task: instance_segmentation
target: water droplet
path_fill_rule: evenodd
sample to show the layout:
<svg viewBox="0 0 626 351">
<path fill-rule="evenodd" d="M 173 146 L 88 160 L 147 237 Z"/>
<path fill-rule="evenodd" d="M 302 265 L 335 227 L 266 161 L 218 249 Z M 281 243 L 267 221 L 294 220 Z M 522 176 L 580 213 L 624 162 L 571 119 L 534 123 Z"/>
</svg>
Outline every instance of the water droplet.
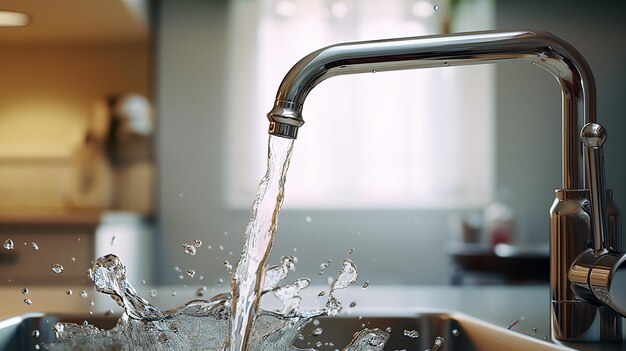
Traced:
<svg viewBox="0 0 626 351">
<path fill-rule="evenodd" d="M 31 242 L 31 246 L 34 251 L 38 251 L 39 249 L 38 245 L 34 242 Z"/>
<path fill-rule="evenodd" d="M 458 329 L 454 329 L 452 330 L 452 334 L 454 337 L 458 337 L 460 334 L 459 330 Z"/>
<path fill-rule="evenodd" d="M 110 244 L 112 247 L 115 243 L 116 241 L 116 237 L 114 234 L 111 239 Z"/>
<path fill-rule="evenodd" d="M 349 306 L 351 308 L 357 307 L 355 306 L 357 305 L 356 302 L 351 302 Z"/>
<path fill-rule="evenodd" d="M 197 239 L 193 241 L 194 245 L 196 248 L 200 248 L 203 244 L 203 242 L 201 240 Z"/>
<path fill-rule="evenodd" d="M 29 299 L 24 299 L 24 303 L 27 305 L 32 305 L 32 301 Z"/>
<path fill-rule="evenodd" d="M 40 350 L 40 345 L 39 344 L 35 344 L 34 349 L 36 350 Z"/>
<path fill-rule="evenodd" d="M 151 298 L 152 297 L 153 298 L 157 296 L 157 291 L 156 289 L 152 289 L 149 294 Z"/>
<path fill-rule="evenodd" d="M 196 253 L 196 247 L 192 245 L 184 243 L 182 245 L 184 249 L 185 254 L 191 255 L 195 255 Z"/>
<path fill-rule="evenodd" d="M 232 266 L 229 262 L 230 261 L 226 260 L 223 262 L 228 272 L 229 270 L 229 272 L 232 271 L 233 267 Z"/>
<path fill-rule="evenodd" d="M 374 69 L 373 68 L 372 73 L 376 73 L 378 72 Z"/>
<path fill-rule="evenodd" d="M 316 343 L 316 347 L 318 347 L 318 348 L 324 345 L 323 344 L 321 341 L 317 341 Z"/>
<path fill-rule="evenodd" d="M 89 304 L 90 307 L 93 307 L 95 305 L 94 301 L 90 301 Z"/>
<path fill-rule="evenodd" d="M 212 245 L 208 245 L 207 248 L 210 250 L 212 250 L 213 246 L 212 248 Z"/>
<path fill-rule="evenodd" d="M 88 297 L 88 293 L 84 290 L 83 289 L 80 293 L 80 297 L 82 298 L 86 298 Z"/>
<path fill-rule="evenodd" d="M 187 275 L 191 278 L 193 278 L 194 277 L 196 273 L 195 270 L 190 269 L 188 270 L 187 271 Z"/>
<path fill-rule="evenodd" d="M 521 317 L 517 319 L 510 323 L 507 327 L 508 330 L 509 328 L 509 330 L 516 326 L 519 322 L 524 320 L 524 317 Z"/>
<path fill-rule="evenodd" d="M 224 250 L 224 246 L 223 245 L 219 245 L 219 250 L 223 251 Z"/>
<path fill-rule="evenodd" d="M 75 257 L 71 257 L 71 261 L 74 262 L 76 262 L 76 258 Z"/>
<path fill-rule="evenodd" d="M 445 340 L 443 337 L 439 336 L 438 335 L 435 339 L 434 345 L 433 346 L 433 350 L 437 350 L 444 344 Z"/>
<path fill-rule="evenodd" d="M 51 268 L 54 273 L 59 274 L 63 273 L 64 267 L 61 265 L 57 263 L 51 267 Z"/>
<path fill-rule="evenodd" d="M 388 326 L 385 330 L 386 332 L 391 333 L 392 332 L 392 328 Z"/>
<path fill-rule="evenodd" d="M 103 314 L 106 316 L 110 316 L 114 314 L 114 311 L 110 309 L 108 310 Z"/>
<path fill-rule="evenodd" d="M 21 291 L 21 292 L 23 295 L 27 295 L 29 292 L 28 288 L 23 288 Z"/>
<path fill-rule="evenodd" d="M 177 292 L 174 290 L 171 292 L 171 296 L 175 296 L 173 297 L 177 296 Z"/>
<path fill-rule="evenodd" d="M 3 246 L 6 250 L 13 250 L 14 248 L 14 242 L 10 239 L 8 239 L 4 241 Z"/>
<path fill-rule="evenodd" d="M 323 334 L 323 329 L 320 327 L 319 327 L 315 328 L 315 329 L 311 331 L 311 335 L 314 336 L 319 336 Z"/>
<path fill-rule="evenodd" d="M 31 336 L 34 338 L 39 338 L 40 334 L 39 330 L 36 329 L 32 331 Z"/>
<path fill-rule="evenodd" d="M 368 288 L 368 287 L 370 283 L 371 282 L 367 281 L 363 284 L 362 288 L 364 289 Z"/>
<path fill-rule="evenodd" d="M 203 297 L 204 295 L 207 290 L 208 289 L 204 286 L 199 288 L 196 290 L 196 296 L 199 297 Z"/>
<path fill-rule="evenodd" d="M 53 330 L 58 336 L 58 334 L 63 332 L 65 327 L 63 323 L 59 322 L 58 322 L 53 326 Z"/>
<path fill-rule="evenodd" d="M 143 285 L 147 284 L 146 283 L 146 280 L 142 280 L 141 283 Z"/>
<path fill-rule="evenodd" d="M 354 251 L 354 248 L 350 248 L 348 252 L 348 255 L 352 255 Z"/>
<path fill-rule="evenodd" d="M 448 66 L 450 64 L 446 61 L 442 64 L 444 64 L 444 66 Z"/>
<path fill-rule="evenodd" d="M 532 329 L 534 333 L 537 333 L 537 328 L 535 327 Z"/>
<path fill-rule="evenodd" d="M 67 296 L 71 296 L 73 292 L 71 292 L 73 291 L 68 289 L 65 293 Z"/>
<path fill-rule="evenodd" d="M 326 292 L 322 290 L 322 292 L 321 290 L 318 294 L 318 297 L 323 297 L 326 293 Z"/>
<path fill-rule="evenodd" d="M 414 338 L 414 339 L 419 337 L 419 332 L 415 330 L 411 330 L 405 329 L 404 328 L 403 335 L 408 337 L 410 338 Z"/>
<path fill-rule="evenodd" d="M 180 280 L 183 280 L 184 278 L 184 277 L 182 274 L 178 276 L 179 281 Z"/>
<path fill-rule="evenodd" d="M 89 324 L 87 320 L 84 320 L 83 323 L 84 326 L 88 326 Z"/>
<path fill-rule="evenodd" d="M 440 5 L 434 5 L 434 10 L 437 11 L 438 11 L 440 7 L 438 6 Z"/>
<path fill-rule="evenodd" d="M 305 221 L 308 223 L 311 223 L 312 222 L 312 218 L 310 216 L 306 216 L 308 217 L 305 217 Z"/>
<path fill-rule="evenodd" d="M 218 284 L 223 284 L 224 280 L 221 278 L 218 279 Z"/>
</svg>

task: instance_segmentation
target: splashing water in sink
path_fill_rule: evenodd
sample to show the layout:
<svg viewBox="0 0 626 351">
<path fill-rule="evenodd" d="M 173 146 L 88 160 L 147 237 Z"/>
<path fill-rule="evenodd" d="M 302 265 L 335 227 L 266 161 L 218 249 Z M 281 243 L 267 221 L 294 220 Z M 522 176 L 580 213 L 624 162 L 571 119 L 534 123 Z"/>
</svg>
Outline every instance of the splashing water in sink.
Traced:
<svg viewBox="0 0 626 351">
<path fill-rule="evenodd" d="M 246 238 L 240 259 L 232 275 L 231 292 L 217 295 L 207 300 L 193 300 L 173 310 L 162 311 L 140 296 L 128 281 L 126 275 L 126 268 L 116 255 L 107 255 L 100 258 L 94 263 L 90 276 L 98 292 L 110 295 L 125 311 L 114 329 L 104 330 L 88 324 L 58 323 L 53 327 L 58 340 L 49 345 L 51 350 L 148 350 L 275 351 L 303 350 L 293 346 L 293 342 L 303 328 L 312 318 L 325 315 L 336 316 L 343 307 L 334 294 L 338 290 L 345 289 L 358 279 L 358 271 L 353 261 L 346 257 L 337 276 L 330 286 L 325 307 L 317 310 L 305 311 L 300 310 L 300 291 L 310 284 L 309 278 L 300 278 L 290 284 L 279 286 L 295 263 L 293 257 L 283 257 L 276 266 L 267 267 L 266 263 L 275 235 L 278 215 L 283 201 L 285 180 L 294 140 L 270 136 L 268 152 L 268 169 L 259 186 L 246 230 Z M 355 334 L 343 351 L 381 351 L 389 337 L 389 333 L 376 329 L 364 329 Z M 282 308 L 274 313 L 259 308 L 260 297 L 271 292 L 282 302 Z"/>
</svg>

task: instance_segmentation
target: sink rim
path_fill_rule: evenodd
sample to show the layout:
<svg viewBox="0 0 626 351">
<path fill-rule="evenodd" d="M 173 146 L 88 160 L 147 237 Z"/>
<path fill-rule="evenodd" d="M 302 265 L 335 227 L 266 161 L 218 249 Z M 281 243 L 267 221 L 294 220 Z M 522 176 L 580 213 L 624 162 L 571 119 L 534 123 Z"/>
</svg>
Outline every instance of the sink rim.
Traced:
<svg viewBox="0 0 626 351">
<path fill-rule="evenodd" d="M 380 313 L 382 311 L 366 310 L 362 313 L 332 317 L 328 316 L 320 317 L 326 319 L 355 319 L 359 316 L 366 318 L 397 318 L 424 319 L 430 317 L 443 317 L 456 322 L 466 334 L 471 335 L 471 339 L 479 346 L 489 347 L 493 348 L 492 343 L 504 343 L 506 348 L 500 348 L 512 351 L 532 349 L 538 351 L 563 350 L 561 351 L 576 350 L 563 345 L 559 344 L 550 339 L 543 340 L 494 324 L 455 310 L 435 308 L 425 308 L 417 310 L 393 310 L 389 313 Z M 0 321 L 0 330 L 7 328 L 18 328 L 21 323 L 32 318 L 43 318 L 53 316 L 60 319 L 80 317 L 82 319 L 109 317 L 118 320 L 120 315 L 116 314 L 108 316 L 101 314 L 90 315 L 71 313 L 55 313 L 31 312 L 12 316 Z"/>
</svg>

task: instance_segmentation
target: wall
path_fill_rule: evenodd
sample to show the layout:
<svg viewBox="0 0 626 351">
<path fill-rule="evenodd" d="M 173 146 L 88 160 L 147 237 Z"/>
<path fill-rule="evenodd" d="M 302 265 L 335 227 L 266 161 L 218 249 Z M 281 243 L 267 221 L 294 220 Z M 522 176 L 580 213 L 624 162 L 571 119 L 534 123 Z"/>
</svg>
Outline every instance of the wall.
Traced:
<svg viewBox="0 0 626 351">
<path fill-rule="evenodd" d="M 226 2 L 208 2 L 163 0 L 160 5 L 160 23 L 158 37 L 157 98 L 160 126 L 158 137 L 159 167 L 159 254 L 155 263 L 159 272 L 157 283 L 214 284 L 221 279 L 228 283 L 229 274 L 223 266 L 224 259 L 234 264 L 241 249 L 248 211 L 227 208 L 224 191 L 228 176 L 225 171 L 230 156 L 225 137 L 226 96 L 229 43 L 229 31 Z M 316 284 L 335 274 L 338 264 L 351 248 L 355 249 L 352 257 L 360 268 L 362 281 L 368 280 L 373 284 L 446 284 L 449 280 L 450 264 L 443 248 L 449 236 L 448 222 L 451 212 L 440 210 L 333 211 L 325 210 L 308 211 L 284 210 L 280 217 L 277 235 L 270 262 L 276 262 L 281 255 L 298 256 L 297 275 L 311 277 Z M 558 87 L 549 74 L 521 64 L 501 64 L 497 71 L 497 185 L 507 195 L 518 214 L 518 232 L 522 241 L 547 241 L 548 233 L 547 212 L 560 179 L 559 133 L 560 99 Z M 547 11 L 536 17 L 536 9 L 549 9 L 566 3 L 558 0 L 556 5 L 537 4 L 530 6 L 528 1 L 504 1 L 496 3 L 498 28 L 546 28 L 571 41 L 588 57 L 599 83 L 601 115 L 616 115 L 625 109 L 619 97 L 624 95 L 624 68 L 616 63 L 624 61 L 624 42 L 618 42 L 624 33 L 624 25 L 611 8 L 578 2 L 564 13 Z M 618 137 L 625 129 L 622 121 L 608 118 L 606 125 L 612 138 L 607 151 L 609 183 L 614 184 L 624 177 L 624 169 L 618 155 L 624 148 Z M 182 245 L 196 239 L 205 242 L 196 255 L 185 255 Z M 619 29 L 612 47 L 604 47 L 596 35 Z M 175 266 L 199 272 L 193 280 L 175 270 Z M 334 263 L 322 276 L 318 275 L 320 264 L 330 258 Z"/>
</svg>

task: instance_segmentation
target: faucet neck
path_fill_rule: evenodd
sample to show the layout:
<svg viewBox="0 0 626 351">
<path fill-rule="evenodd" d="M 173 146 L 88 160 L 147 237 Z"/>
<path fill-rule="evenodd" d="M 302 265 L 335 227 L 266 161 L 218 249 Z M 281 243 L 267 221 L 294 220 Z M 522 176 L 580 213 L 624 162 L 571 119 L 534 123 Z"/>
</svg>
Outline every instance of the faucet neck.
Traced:
<svg viewBox="0 0 626 351">
<path fill-rule="evenodd" d="M 562 92 L 562 179 L 563 189 L 585 189 L 585 184 L 581 145 L 577 134 L 585 123 L 595 122 L 596 96 L 594 79 L 589 66 L 580 53 L 570 45 L 552 34 L 544 32 L 518 31 L 505 32 L 499 31 L 479 32 L 347 43 L 330 46 L 311 53 L 298 62 L 287 74 L 280 85 L 273 108 L 268 114 L 271 134 L 289 138 L 296 138 L 298 129 L 304 122 L 302 118 L 302 107 L 309 92 L 322 81 L 334 76 L 369 72 L 480 64 L 519 60 L 529 62 L 545 69 L 557 78 Z"/>
</svg>

